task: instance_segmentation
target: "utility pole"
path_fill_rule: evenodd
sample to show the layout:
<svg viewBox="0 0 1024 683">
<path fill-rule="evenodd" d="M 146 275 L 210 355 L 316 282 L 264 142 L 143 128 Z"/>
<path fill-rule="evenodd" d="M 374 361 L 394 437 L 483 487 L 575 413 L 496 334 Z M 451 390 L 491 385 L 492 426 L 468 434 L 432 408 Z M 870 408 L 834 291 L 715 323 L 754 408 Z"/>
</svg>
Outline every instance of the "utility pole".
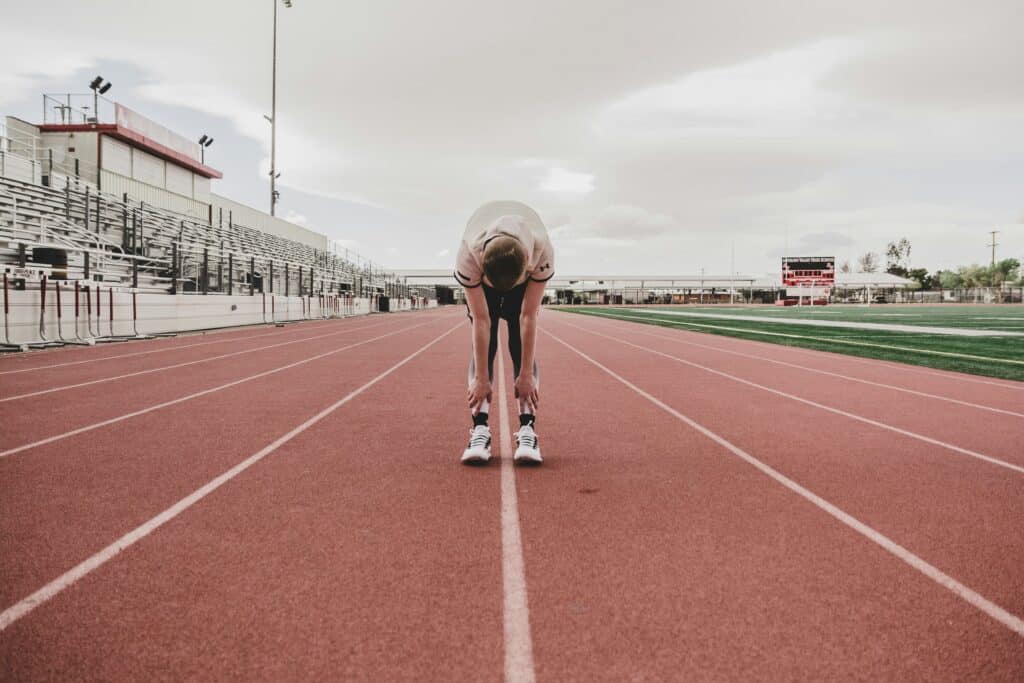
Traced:
<svg viewBox="0 0 1024 683">
<path fill-rule="evenodd" d="M 271 185 L 270 202 L 270 215 L 275 216 L 276 194 L 276 76 L 277 15 L 277 0 L 272 0 L 273 4 L 273 36 L 272 59 L 272 102 L 271 125 L 272 136 L 271 147 L 271 157 L 270 180 Z"/>
<path fill-rule="evenodd" d="M 270 214 L 275 216 L 275 209 L 278 198 L 278 194 L 276 190 L 276 180 L 278 175 L 276 167 L 276 74 L 277 58 L 276 60 L 278 0 L 272 0 L 273 6 L 273 32 L 272 55 L 272 110 L 269 119 L 271 126 L 271 161 L 270 178 L 271 182 L 270 205 Z M 282 0 L 285 6 L 290 8 L 293 0 Z"/>
<path fill-rule="evenodd" d="M 989 232 L 991 236 L 991 241 L 990 245 L 986 245 L 991 247 L 991 265 L 994 269 L 995 263 L 995 250 L 998 245 L 996 241 L 996 235 L 999 234 L 999 231 L 994 230 Z"/>
</svg>

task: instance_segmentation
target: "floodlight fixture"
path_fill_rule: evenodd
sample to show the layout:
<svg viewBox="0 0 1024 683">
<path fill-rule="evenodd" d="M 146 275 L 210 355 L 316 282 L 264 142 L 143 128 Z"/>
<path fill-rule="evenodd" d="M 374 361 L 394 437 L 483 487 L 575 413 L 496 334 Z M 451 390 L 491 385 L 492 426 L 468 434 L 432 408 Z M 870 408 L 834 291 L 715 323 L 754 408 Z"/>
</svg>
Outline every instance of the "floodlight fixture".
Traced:
<svg viewBox="0 0 1024 683">
<path fill-rule="evenodd" d="M 205 149 L 210 146 L 213 142 L 213 138 L 204 133 L 198 141 L 200 147 L 201 155 L 201 163 L 205 164 Z"/>
<path fill-rule="evenodd" d="M 103 77 L 98 75 L 90 82 L 89 87 L 94 92 L 94 102 L 92 123 L 99 123 L 99 105 L 98 103 L 99 95 L 108 92 L 112 86 L 112 83 L 106 82 Z"/>
</svg>

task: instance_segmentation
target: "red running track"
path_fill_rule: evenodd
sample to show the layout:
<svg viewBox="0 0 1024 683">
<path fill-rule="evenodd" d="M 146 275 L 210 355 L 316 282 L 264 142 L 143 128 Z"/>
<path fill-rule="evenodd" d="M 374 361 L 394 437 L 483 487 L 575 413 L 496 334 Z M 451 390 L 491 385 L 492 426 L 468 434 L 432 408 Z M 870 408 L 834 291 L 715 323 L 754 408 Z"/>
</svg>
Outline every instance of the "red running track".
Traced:
<svg viewBox="0 0 1024 683">
<path fill-rule="evenodd" d="M 1024 676 L 1024 471 L 1024 428 L 1013 382 L 982 385 L 945 372 L 909 373 L 834 356 L 555 312 L 544 315 L 541 338 L 543 467 L 510 467 L 512 416 L 493 411 L 496 462 L 478 469 L 457 465 L 466 430 L 463 401 L 469 330 L 460 309 L 441 310 L 224 333 L 216 345 L 190 346 L 182 339 L 45 354 L 18 368 L 162 349 L 157 353 L 0 375 L 0 397 L 134 373 L 141 373 L 0 404 L 3 422 L 0 512 L 0 665 L 11 679 L 212 679 L 659 680 L 840 679 L 1019 680 Z M 507 391 L 512 380 L 507 363 L 497 389 Z"/>
</svg>

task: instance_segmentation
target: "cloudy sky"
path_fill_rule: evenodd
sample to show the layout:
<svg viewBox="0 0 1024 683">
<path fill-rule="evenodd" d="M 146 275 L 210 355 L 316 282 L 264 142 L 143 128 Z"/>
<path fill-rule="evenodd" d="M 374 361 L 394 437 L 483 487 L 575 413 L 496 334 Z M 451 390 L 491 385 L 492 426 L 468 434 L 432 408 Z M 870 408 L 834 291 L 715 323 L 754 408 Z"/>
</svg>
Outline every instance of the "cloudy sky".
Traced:
<svg viewBox="0 0 1024 683">
<path fill-rule="evenodd" d="M 1024 257 L 1024 77 L 1020 1 L 797 1 L 453 0 L 293 0 L 294 8 L 280 10 L 278 166 L 282 172 L 279 211 L 394 267 L 449 267 L 465 219 L 479 203 L 496 198 L 520 199 L 537 207 L 554 235 L 560 272 L 653 273 L 728 272 L 733 248 L 737 272 L 777 272 L 780 254 L 853 257 L 906 235 L 911 240 L 913 265 L 935 269 L 988 260 L 988 230 L 1001 230 L 999 256 Z M 207 161 L 226 172 L 214 191 L 265 209 L 269 147 L 271 0 L 51 1 L 6 5 L 0 25 L 0 111 L 39 121 L 42 92 L 82 91 L 97 72 L 116 84 L 108 95 L 190 137 L 215 136 Z"/>
</svg>

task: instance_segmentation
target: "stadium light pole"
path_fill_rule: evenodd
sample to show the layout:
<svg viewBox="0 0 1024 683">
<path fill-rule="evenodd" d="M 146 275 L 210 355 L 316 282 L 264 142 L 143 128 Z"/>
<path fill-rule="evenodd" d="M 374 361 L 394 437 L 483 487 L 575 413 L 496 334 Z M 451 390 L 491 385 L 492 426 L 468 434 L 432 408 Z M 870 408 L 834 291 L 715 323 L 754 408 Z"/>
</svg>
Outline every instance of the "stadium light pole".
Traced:
<svg viewBox="0 0 1024 683">
<path fill-rule="evenodd" d="M 210 146 L 214 142 L 213 138 L 205 134 L 197 141 L 200 147 L 201 153 L 201 163 L 205 165 L 205 149 Z"/>
<path fill-rule="evenodd" d="M 98 76 L 91 81 L 89 86 L 94 94 L 94 102 L 93 115 L 95 123 L 99 123 L 98 99 L 101 94 L 104 94 L 111 89 L 112 84 L 101 76 Z"/>
<path fill-rule="evenodd" d="M 270 177 L 271 181 L 270 204 L 270 215 L 275 216 L 275 207 L 279 196 L 276 190 L 276 180 L 279 175 L 276 171 L 276 97 L 277 31 L 278 0 L 272 0 L 273 6 L 273 33 L 272 56 L 272 112 L 270 117 L 271 129 L 271 162 Z M 281 0 L 286 8 L 292 7 L 292 0 Z"/>
</svg>

